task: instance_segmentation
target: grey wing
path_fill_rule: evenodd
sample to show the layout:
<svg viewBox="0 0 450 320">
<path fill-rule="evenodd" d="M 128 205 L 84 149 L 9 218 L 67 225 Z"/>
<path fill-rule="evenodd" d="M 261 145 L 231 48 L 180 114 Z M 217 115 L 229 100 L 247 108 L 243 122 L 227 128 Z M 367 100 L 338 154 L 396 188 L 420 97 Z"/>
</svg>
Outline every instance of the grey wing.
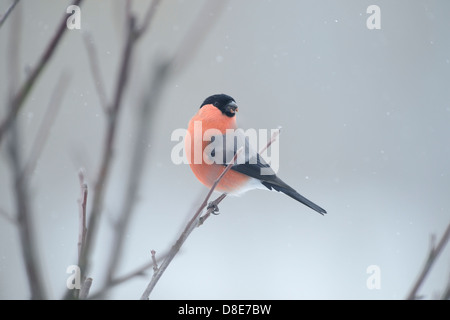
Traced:
<svg viewBox="0 0 450 320">
<path fill-rule="evenodd" d="M 272 169 L 257 152 L 254 146 L 256 142 L 254 141 L 250 141 L 249 136 L 245 135 L 242 129 L 238 129 L 231 133 L 212 137 L 207 153 L 209 160 L 217 164 L 228 165 L 233 159 L 237 151 L 242 147 L 242 150 L 237 157 L 236 164 L 232 166 L 232 170 L 239 172 L 260 180 L 275 180 L 276 176 L 275 172 Z"/>
<path fill-rule="evenodd" d="M 217 136 L 213 137 L 209 146 L 213 149 L 210 154 L 210 159 L 214 159 L 214 162 L 225 166 L 232 161 L 237 151 L 242 147 L 243 149 L 238 156 L 236 160 L 236 164 L 231 167 L 231 170 L 238 172 L 259 180 L 267 189 L 285 193 L 285 194 L 307 206 L 321 214 L 327 214 L 326 210 L 316 204 L 303 196 L 279 178 L 278 178 L 273 170 L 255 150 L 249 140 L 248 136 L 243 135 L 238 129 L 232 134 Z"/>
</svg>

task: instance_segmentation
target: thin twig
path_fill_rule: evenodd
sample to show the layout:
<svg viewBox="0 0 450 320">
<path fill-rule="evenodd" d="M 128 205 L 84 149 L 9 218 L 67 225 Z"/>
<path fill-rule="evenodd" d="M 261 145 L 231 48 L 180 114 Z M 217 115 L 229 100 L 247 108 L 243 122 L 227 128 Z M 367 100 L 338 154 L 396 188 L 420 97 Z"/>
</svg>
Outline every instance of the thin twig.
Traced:
<svg viewBox="0 0 450 320">
<path fill-rule="evenodd" d="M 168 64 L 163 64 L 156 67 L 153 73 L 150 83 L 150 90 L 147 91 L 138 109 L 136 123 L 134 127 L 136 128 L 134 145 L 132 143 L 131 158 L 127 178 L 125 185 L 125 195 L 115 227 L 114 237 L 112 241 L 112 249 L 110 259 L 108 264 L 109 268 L 107 275 L 107 282 L 114 278 L 123 249 L 128 226 L 131 220 L 139 191 L 139 187 L 143 177 L 144 168 L 147 161 L 148 148 L 141 143 L 147 140 L 150 135 L 152 115 L 156 108 L 163 87 L 168 77 Z"/>
<path fill-rule="evenodd" d="M 79 178 L 80 186 L 80 197 L 78 201 L 79 209 L 79 223 L 78 246 L 78 261 L 82 257 L 85 245 L 86 237 L 87 233 L 86 220 L 86 211 L 88 191 L 88 187 L 86 181 L 85 182 L 84 170 L 80 169 L 78 174 Z"/>
<path fill-rule="evenodd" d="M 156 252 L 155 250 L 151 250 L 151 253 L 153 265 L 153 270 L 155 273 L 158 269 L 158 266 L 156 258 Z"/>
<path fill-rule="evenodd" d="M 132 146 L 130 167 L 127 177 L 125 196 L 115 228 L 116 228 L 112 242 L 110 260 L 108 264 L 107 278 L 107 282 L 112 281 L 115 275 L 123 249 L 124 241 L 129 222 L 131 219 L 143 171 L 145 165 L 148 148 L 142 146 L 142 141 L 145 141 L 149 135 L 151 116 L 155 106 L 158 104 L 159 97 L 168 75 L 168 69 L 166 63 L 156 67 L 152 74 L 152 78 L 150 82 L 150 90 L 147 90 L 137 114 L 136 137 L 135 142 Z M 130 10 L 130 2 L 127 2 L 127 21 L 129 21 L 129 37 L 135 41 L 142 35 L 144 30 L 147 30 L 149 22 L 140 29 L 136 27 L 135 19 Z M 154 5 L 158 1 L 154 1 L 148 10 L 154 12 L 155 7 Z"/>
<path fill-rule="evenodd" d="M 157 9 L 160 4 L 161 0 L 153 0 L 148 9 L 147 10 L 142 23 L 141 26 L 136 28 L 136 33 L 138 37 L 142 35 L 142 34 L 146 32 L 150 25 L 154 15 L 156 13 Z"/>
<path fill-rule="evenodd" d="M 130 59 L 136 42 L 148 28 L 160 0 L 153 1 L 146 13 L 143 23 L 138 27 L 134 16 L 131 11 L 131 1 L 127 0 L 125 10 L 127 25 L 127 37 L 120 71 L 112 104 L 107 109 L 108 120 L 106 138 L 99 174 L 95 185 L 93 202 L 88 224 L 89 232 L 87 237 L 85 253 L 80 266 L 85 273 L 89 266 L 89 253 L 97 225 L 101 211 L 107 178 L 109 174 L 116 129 L 116 124 L 120 109 L 120 103 L 128 78 Z M 116 283 L 118 279 L 115 275 L 122 249 L 124 237 L 134 204 L 138 188 L 144 161 L 144 157 L 136 157 L 136 154 L 142 155 L 142 150 L 137 150 L 137 144 L 132 158 L 135 165 L 130 172 L 127 191 L 124 203 L 120 212 L 112 247 L 113 251 L 108 267 L 107 278 L 104 287 L 99 293 L 102 294 Z M 147 106 L 141 110 L 148 113 L 154 106 L 172 68 L 173 57 L 158 66 L 147 96 L 147 103 L 142 104 Z M 186 39 L 195 39 L 195 41 L 187 41 L 180 47 L 177 53 L 183 54 L 187 51 L 191 52 L 200 43 L 198 34 L 188 32 Z M 143 130 L 138 130 L 138 137 L 147 137 L 148 123 Z M 183 62 L 189 61 L 184 58 Z"/>
<path fill-rule="evenodd" d="M 131 12 L 131 1 L 126 1 L 126 19 L 127 29 L 126 42 L 124 47 L 118 76 L 116 82 L 112 103 L 107 109 L 107 126 L 100 168 L 94 189 L 94 195 L 88 223 L 89 231 L 87 235 L 85 249 L 80 260 L 80 266 L 82 274 L 86 274 L 90 266 L 89 258 L 95 241 L 96 232 L 102 211 L 104 197 L 114 154 L 114 148 L 119 116 L 121 111 L 123 96 L 128 83 L 133 53 L 137 42 L 143 34 L 136 26 L 136 18 Z M 109 270 L 107 273 L 107 281 L 112 281 L 117 263 L 113 261 L 109 266 Z M 119 257 L 121 249 L 121 242 L 124 238 L 120 231 L 118 236 L 121 240 L 118 247 L 113 246 L 113 250 L 117 250 L 119 252 L 113 255 Z M 128 219 L 119 220 L 118 225 L 125 231 Z M 116 257 L 112 258 L 117 261 Z M 104 286 L 109 288 L 109 285 Z"/>
<path fill-rule="evenodd" d="M 16 219 L 9 214 L 4 210 L 0 208 L 0 217 L 2 217 L 6 219 L 8 221 L 13 224 L 17 224 L 17 219 Z"/>
<path fill-rule="evenodd" d="M 149 269 L 153 268 L 154 264 L 153 258 L 152 261 L 146 263 L 132 271 L 127 273 L 124 275 L 116 277 L 106 284 L 100 289 L 95 293 L 89 296 L 90 299 L 99 299 L 103 297 L 106 293 L 106 292 L 114 287 L 130 280 L 136 277 L 141 277 L 146 275 Z M 156 260 L 157 264 L 163 261 L 167 255 L 167 253 L 159 254 Z"/>
<path fill-rule="evenodd" d="M 70 78 L 69 73 L 63 72 L 59 78 L 54 90 L 52 94 L 50 99 L 49 104 L 44 114 L 43 120 L 36 135 L 36 137 L 33 143 L 28 160 L 25 166 L 23 174 L 29 176 L 33 173 L 41 154 L 47 140 L 55 119 L 58 113 L 63 98 L 69 83 Z"/>
<path fill-rule="evenodd" d="M 195 55 L 196 50 L 199 48 L 201 43 L 218 18 L 214 13 L 219 14 L 221 9 L 229 2 L 226 0 L 221 1 L 206 1 L 198 17 L 192 25 L 175 53 L 168 64 L 170 68 L 171 73 L 180 73 L 188 64 Z M 211 188 L 204 201 L 184 230 L 180 237 L 172 247 L 169 253 L 153 276 L 150 282 L 141 297 L 144 300 L 148 299 L 150 294 L 162 275 L 189 235 L 200 223 L 201 213 L 206 206 L 208 201 L 216 186 L 225 173 L 231 168 L 231 164 L 225 168 L 222 174 Z M 224 199 L 227 195 L 222 195 L 220 201 Z M 207 219 L 205 218 L 202 223 Z"/>
<path fill-rule="evenodd" d="M 37 246 L 34 225 L 32 219 L 33 215 L 31 211 L 29 192 L 28 177 L 23 174 L 22 146 L 18 122 L 14 117 L 10 125 L 8 153 L 11 171 L 13 175 L 14 196 L 16 211 L 17 226 L 21 243 L 21 251 L 25 266 L 25 268 L 32 299 L 44 299 L 47 297 L 42 275 L 38 250 Z M 8 62 L 9 74 L 12 75 L 9 85 L 9 92 L 12 93 L 16 90 L 16 76 L 19 72 L 18 52 L 20 52 L 21 14 L 14 16 L 10 37 L 8 55 Z M 14 97 L 10 96 L 8 101 L 9 111 L 13 108 L 12 99 Z"/>
<path fill-rule="evenodd" d="M 106 284 L 108 285 L 103 286 L 101 289 L 94 293 L 89 296 L 89 299 L 95 300 L 103 298 L 109 290 L 132 279 L 137 277 L 141 277 L 145 276 L 147 271 L 151 268 L 153 267 L 153 262 L 149 262 L 133 271 L 128 273 L 123 276 L 118 277 L 113 279 Z"/>
<path fill-rule="evenodd" d="M 87 299 L 93 280 L 92 278 L 87 278 L 83 283 L 83 284 L 80 290 L 79 299 L 83 300 Z"/>
<path fill-rule="evenodd" d="M 441 239 L 435 248 L 434 245 L 430 250 L 429 254 L 424 266 L 417 279 L 413 287 L 407 297 L 408 300 L 413 300 L 417 298 L 417 293 L 421 286 L 424 282 L 427 275 L 445 246 L 450 239 L 450 223 L 446 229 Z"/>
<path fill-rule="evenodd" d="M 272 134 L 271 139 L 267 144 L 266 146 L 262 148 L 259 152 L 259 154 L 263 154 L 271 145 L 277 138 L 280 133 L 281 130 L 281 126 L 279 129 Z"/>
<path fill-rule="evenodd" d="M 203 224 L 209 217 L 214 211 L 217 206 L 227 195 L 224 193 L 211 203 L 212 204 L 205 214 L 201 217 L 200 218 L 199 222 L 199 226 Z M 279 129 L 273 133 L 270 140 L 269 141 L 259 152 L 259 154 L 261 154 L 266 151 L 277 138 L 280 133 L 281 128 L 277 128 Z"/>
<path fill-rule="evenodd" d="M 19 138 L 15 122 L 10 132 L 10 142 L 9 151 L 11 168 L 14 174 L 14 182 L 15 200 L 17 211 L 17 219 L 23 256 L 27 273 L 32 299 L 45 299 L 46 296 L 39 266 L 40 266 L 39 257 L 36 246 L 34 229 L 31 217 L 28 189 L 26 178 L 21 173 L 21 159 Z"/>
<path fill-rule="evenodd" d="M 81 168 L 78 173 L 78 176 L 80 188 L 80 196 L 77 202 L 78 202 L 79 221 L 78 226 L 78 240 L 77 244 L 78 250 L 78 266 L 82 265 L 81 264 L 81 259 L 83 258 L 86 244 L 86 239 L 88 232 L 86 224 L 87 204 L 88 190 L 88 186 L 86 182 L 85 176 L 85 172 L 83 168 Z M 92 279 L 86 278 L 83 272 L 81 272 L 80 278 L 83 283 L 81 290 L 74 290 L 70 289 L 65 292 L 63 299 L 81 299 L 83 288 L 86 284 L 88 286 L 82 294 L 88 294 L 91 283 L 86 283 L 86 281 L 92 282 Z"/>
<path fill-rule="evenodd" d="M 201 226 L 209 217 L 216 209 L 218 205 L 227 195 L 228 194 L 223 193 L 223 194 L 213 201 L 211 203 L 207 211 L 204 215 L 200 217 L 198 226 Z"/>
<path fill-rule="evenodd" d="M 87 204 L 88 188 L 87 184 L 85 180 L 85 173 L 83 168 L 81 168 L 78 173 L 79 182 L 80 186 L 80 197 L 78 200 L 79 215 L 78 232 L 78 241 L 77 245 L 78 249 L 78 266 L 79 266 L 84 253 L 86 240 L 87 231 L 86 222 L 86 210 Z M 89 292 L 92 281 L 91 277 L 86 279 L 85 280 L 83 272 L 80 276 L 82 282 L 83 282 L 81 290 L 70 290 L 66 291 L 65 299 L 86 299 Z"/>
<path fill-rule="evenodd" d="M 32 299 L 45 299 L 46 297 L 42 275 L 40 268 L 40 262 L 35 239 L 36 239 L 33 226 L 31 219 L 32 215 L 30 207 L 28 188 L 26 177 L 22 176 L 21 171 L 21 159 L 19 138 L 15 122 L 10 132 L 10 142 L 9 151 L 11 168 L 14 174 L 14 182 L 15 200 L 17 211 L 17 220 L 21 243 L 22 253 L 27 273 Z"/>
<path fill-rule="evenodd" d="M 242 146 L 236 153 L 231 161 L 223 171 L 219 177 L 215 180 L 203 202 L 197 210 L 174 245 L 172 247 L 168 255 L 164 260 L 160 267 L 155 271 L 151 280 L 141 297 L 141 300 L 147 300 L 153 289 L 169 265 L 193 230 L 199 225 L 200 221 L 200 216 L 203 210 L 208 204 L 210 198 L 216 187 L 224 176 L 231 168 L 235 163 L 238 156 L 242 150 Z"/>
<path fill-rule="evenodd" d="M 440 299 L 443 300 L 450 300 L 450 276 L 449 279 L 448 279 L 446 288 L 444 290 L 443 294 L 442 294 Z"/>
<path fill-rule="evenodd" d="M 135 270 L 124 275 L 116 278 L 111 281 L 109 285 L 112 287 L 125 282 L 135 277 L 140 276 L 144 276 L 148 270 L 154 266 L 154 262 L 152 259 L 152 261 L 145 264 Z"/>
<path fill-rule="evenodd" d="M 155 271 L 151 280 L 141 297 L 141 300 L 149 299 L 149 297 L 156 284 L 185 241 L 192 231 L 197 227 L 203 224 L 209 216 L 217 210 L 217 205 L 228 195 L 225 193 L 221 195 L 208 205 L 209 200 L 216 187 L 223 177 L 232 167 L 243 148 L 241 147 L 236 153 L 231 161 L 222 173 L 216 180 L 209 191 L 203 202 L 187 225 L 179 238 L 172 247 L 168 255 L 164 260 L 161 266 Z M 275 140 L 281 131 L 279 130 L 274 132 L 271 139 L 264 148 L 261 149 L 260 153 L 264 152 Z M 201 213 L 205 207 L 209 206 L 207 212 L 201 217 Z"/>
<path fill-rule="evenodd" d="M 117 81 L 116 88 L 112 105 L 107 110 L 107 122 L 106 137 L 102 155 L 100 169 L 95 185 L 92 206 L 89 217 L 88 226 L 90 231 L 87 235 L 85 249 L 83 254 L 80 258 L 80 266 L 83 276 L 87 272 L 90 266 L 89 260 L 91 251 L 93 247 L 103 206 L 103 200 L 113 157 L 113 149 L 115 141 L 117 124 L 121 107 L 123 93 L 127 84 L 130 63 L 134 40 L 133 30 L 134 26 L 134 19 L 130 19 L 128 26 L 128 30 L 127 39 L 122 59 L 119 75 Z"/>
<path fill-rule="evenodd" d="M 0 18 L 0 28 L 1 28 L 3 24 L 6 20 L 11 12 L 13 11 L 14 7 L 18 4 L 19 0 L 15 0 L 2 16 Z"/>
<path fill-rule="evenodd" d="M 66 23 L 67 16 L 64 13 L 63 17 L 55 34 L 47 46 L 35 68 L 31 72 L 19 90 L 11 101 L 9 110 L 4 120 L 0 124 L 0 145 L 5 134 L 12 124 L 32 88 L 46 66 L 51 59 L 67 28 Z M 79 6 L 83 0 L 74 0 L 73 5 Z"/>
<path fill-rule="evenodd" d="M 106 93 L 103 78 L 102 78 L 99 66 L 100 65 L 96 48 L 93 42 L 92 36 L 85 33 L 83 37 L 84 42 L 88 56 L 88 59 L 92 75 L 97 93 L 99 97 L 100 103 L 104 111 L 106 112 L 108 104 L 106 98 Z"/>
</svg>

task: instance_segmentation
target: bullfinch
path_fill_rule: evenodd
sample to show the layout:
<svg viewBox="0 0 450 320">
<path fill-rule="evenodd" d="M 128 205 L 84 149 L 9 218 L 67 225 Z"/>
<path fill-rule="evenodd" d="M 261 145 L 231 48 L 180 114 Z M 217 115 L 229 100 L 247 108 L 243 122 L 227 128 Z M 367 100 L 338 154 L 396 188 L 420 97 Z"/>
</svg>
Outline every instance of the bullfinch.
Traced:
<svg viewBox="0 0 450 320">
<path fill-rule="evenodd" d="M 230 161 L 235 161 L 231 168 L 222 178 L 216 187 L 217 191 L 233 195 L 238 195 L 252 189 L 259 189 L 274 190 L 285 194 L 323 215 L 327 213 L 324 209 L 301 195 L 277 176 L 270 166 L 252 147 L 247 136 L 245 136 L 242 130 L 237 128 L 236 117 L 238 106 L 233 98 L 224 94 L 217 94 L 209 97 L 202 103 L 199 110 L 190 120 L 185 140 L 185 151 L 190 167 L 197 179 L 207 187 L 211 187 Z M 235 160 L 234 156 L 239 149 L 241 150 Z"/>
</svg>

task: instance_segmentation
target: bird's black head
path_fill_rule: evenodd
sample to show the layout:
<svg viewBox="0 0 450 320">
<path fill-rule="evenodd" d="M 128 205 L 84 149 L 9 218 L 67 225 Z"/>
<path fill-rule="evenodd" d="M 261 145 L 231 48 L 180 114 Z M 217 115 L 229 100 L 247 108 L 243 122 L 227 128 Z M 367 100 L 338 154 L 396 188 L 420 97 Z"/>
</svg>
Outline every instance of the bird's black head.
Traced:
<svg viewBox="0 0 450 320">
<path fill-rule="evenodd" d="M 238 107 L 234 99 L 231 97 L 227 95 L 223 94 L 217 94 L 209 97 L 203 102 L 200 108 L 204 107 L 203 106 L 211 104 L 218 108 L 222 113 L 229 117 L 234 117 L 236 112 L 238 111 Z"/>
</svg>

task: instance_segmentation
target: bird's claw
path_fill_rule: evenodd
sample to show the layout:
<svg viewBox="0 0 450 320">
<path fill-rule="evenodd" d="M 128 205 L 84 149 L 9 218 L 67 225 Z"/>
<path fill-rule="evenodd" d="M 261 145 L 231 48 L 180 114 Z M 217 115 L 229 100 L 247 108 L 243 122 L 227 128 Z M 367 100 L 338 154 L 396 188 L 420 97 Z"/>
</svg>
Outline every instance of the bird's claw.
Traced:
<svg viewBox="0 0 450 320">
<path fill-rule="evenodd" d="M 219 213 L 219 209 L 218 205 L 214 202 L 210 202 L 207 207 L 208 210 L 212 209 L 211 213 L 215 215 L 218 215 Z"/>
</svg>

